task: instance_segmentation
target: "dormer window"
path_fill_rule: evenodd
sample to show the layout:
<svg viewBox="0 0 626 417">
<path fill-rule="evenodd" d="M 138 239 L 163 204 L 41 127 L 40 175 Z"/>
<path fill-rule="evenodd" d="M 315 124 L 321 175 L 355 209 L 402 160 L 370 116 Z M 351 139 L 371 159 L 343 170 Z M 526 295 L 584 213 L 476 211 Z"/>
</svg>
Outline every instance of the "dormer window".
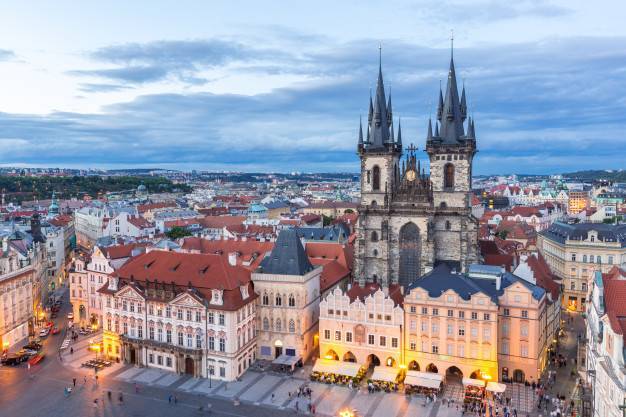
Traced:
<svg viewBox="0 0 626 417">
<path fill-rule="evenodd" d="M 240 289 L 241 293 L 243 299 L 247 299 L 249 295 L 248 288 L 248 286 L 247 285 L 243 285 L 239 287 L 241 288 Z"/>
<path fill-rule="evenodd" d="M 212 291 L 212 296 L 211 303 L 214 304 L 221 305 L 223 302 L 222 295 L 222 291 L 220 290 L 215 289 L 213 290 Z"/>
</svg>

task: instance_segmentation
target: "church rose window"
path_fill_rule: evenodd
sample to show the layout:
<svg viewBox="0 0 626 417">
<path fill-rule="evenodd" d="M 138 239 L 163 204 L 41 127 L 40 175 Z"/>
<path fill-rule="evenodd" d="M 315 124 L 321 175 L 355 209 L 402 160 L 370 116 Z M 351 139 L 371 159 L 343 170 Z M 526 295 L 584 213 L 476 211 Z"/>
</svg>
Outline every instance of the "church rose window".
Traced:
<svg viewBox="0 0 626 417">
<path fill-rule="evenodd" d="M 408 285 L 420 275 L 420 235 L 419 228 L 413 223 L 407 223 L 401 228 L 399 238 L 400 250 L 399 281 L 401 285 Z"/>
</svg>

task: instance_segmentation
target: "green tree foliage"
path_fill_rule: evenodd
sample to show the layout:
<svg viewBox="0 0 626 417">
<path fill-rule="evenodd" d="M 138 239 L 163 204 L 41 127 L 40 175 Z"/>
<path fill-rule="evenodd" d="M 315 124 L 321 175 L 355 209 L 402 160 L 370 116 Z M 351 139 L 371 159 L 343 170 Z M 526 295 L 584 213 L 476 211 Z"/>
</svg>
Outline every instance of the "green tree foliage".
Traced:
<svg viewBox="0 0 626 417">
<path fill-rule="evenodd" d="M 136 190 L 139 185 L 144 184 L 148 193 L 167 192 L 188 192 L 192 189 L 184 184 L 175 184 L 163 177 L 141 176 L 113 176 L 109 177 L 91 176 L 63 176 L 59 177 L 47 176 L 38 177 L 24 176 L 0 176 L 0 190 L 5 193 L 7 201 L 21 202 L 25 200 L 42 199 L 49 199 L 54 191 L 59 199 L 81 198 L 87 195 L 95 198 L 108 192 L 131 192 Z"/>
<path fill-rule="evenodd" d="M 166 231 L 166 236 L 171 239 L 173 240 L 181 238 L 188 236 L 191 236 L 191 233 L 187 228 L 178 226 L 173 226 L 167 233 Z"/>
</svg>

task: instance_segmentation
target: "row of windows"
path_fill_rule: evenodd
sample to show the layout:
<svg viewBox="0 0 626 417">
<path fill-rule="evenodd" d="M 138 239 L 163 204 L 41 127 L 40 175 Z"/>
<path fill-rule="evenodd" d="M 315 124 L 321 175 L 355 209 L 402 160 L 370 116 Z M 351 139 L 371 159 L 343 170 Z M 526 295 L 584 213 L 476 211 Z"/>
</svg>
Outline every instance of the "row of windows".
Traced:
<svg viewBox="0 0 626 417">
<path fill-rule="evenodd" d="M 469 353 L 471 359 L 491 359 L 492 352 L 490 346 L 485 346 L 481 349 L 477 346 L 472 346 Z M 456 346 L 452 343 L 447 343 L 445 354 L 453 356 L 465 357 L 466 353 L 464 344 L 460 344 Z M 437 354 L 441 353 L 443 354 L 438 343 L 433 343 L 429 346 L 424 340 L 421 344 L 421 352 L 429 352 Z M 409 349 L 413 351 L 417 351 L 417 345 L 415 341 L 410 341 L 409 345 Z"/>
<path fill-rule="evenodd" d="M 479 312 L 470 312 L 470 318 L 473 320 L 478 320 L 479 316 Z M 492 320 L 490 313 L 482 313 L 482 319 L 486 321 Z M 465 319 L 466 317 L 466 312 L 462 310 L 457 311 L 458 318 Z M 426 307 L 421 307 L 421 315 L 428 315 L 430 310 Z M 432 316 L 439 316 L 439 308 L 432 308 Z M 448 309 L 447 312 L 447 317 L 455 317 L 454 310 Z M 410 306 L 410 313 L 416 313 L 417 311 L 416 306 Z"/>
<path fill-rule="evenodd" d="M 283 299 L 281 295 L 276 295 L 275 299 L 274 300 L 274 306 L 279 306 L 279 307 L 283 305 Z M 262 304 L 266 306 L 270 306 L 270 298 L 268 294 L 264 293 L 262 297 Z M 295 298 L 293 295 L 289 295 L 287 302 L 289 307 L 295 307 L 296 305 Z"/>
<path fill-rule="evenodd" d="M 343 336 L 341 331 L 335 331 L 334 336 L 334 341 L 341 341 L 343 337 L 346 342 L 351 343 L 353 340 L 353 336 L 352 332 L 346 332 Z M 388 346 L 387 342 L 388 336 L 379 336 L 378 343 L 379 346 L 384 347 Z M 368 345 L 372 345 L 372 346 L 376 344 L 376 337 L 372 334 L 368 334 Z M 398 347 L 398 338 L 392 336 L 390 345 L 393 349 Z M 325 328 L 324 332 L 324 336 L 325 340 L 331 340 L 331 330 Z"/>
<path fill-rule="evenodd" d="M 585 263 L 593 263 L 602 264 L 602 256 L 600 255 L 589 255 L 584 254 L 583 256 L 582 254 L 582 262 Z M 608 264 L 613 264 L 614 262 L 614 256 L 609 254 L 608 259 Z M 577 254 L 572 252 L 571 256 L 571 260 L 573 261 L 577 261 Z"/>
<path fill-rule="evenodd" d="M 165 358 L 165 366 L 171 368 L 172 366 L 172 361 L 171 357 L 167 356 Z M 156 355 L 156 363 L 161 366 L 163 366 L 163 359 L 164 359 L 162 355 Z M 148 356 L 148 361 L 151 365 L 155 363 L 155 355 L 151 353 Z"/>
<path fill-rule="evenodd" d="M 283 330 L 282 323 L 281 319 L 276 319 L 273 330 L 277 332 L 282 332 Z M 288 323 L 288 331 L 291 333 L 295 333 L 295 321 L 291 318 Z M 263 319 L 263 330 L 268 331 L 270 330 L 270 322 L 268 318 L 267 317 Z"/>
</svg>

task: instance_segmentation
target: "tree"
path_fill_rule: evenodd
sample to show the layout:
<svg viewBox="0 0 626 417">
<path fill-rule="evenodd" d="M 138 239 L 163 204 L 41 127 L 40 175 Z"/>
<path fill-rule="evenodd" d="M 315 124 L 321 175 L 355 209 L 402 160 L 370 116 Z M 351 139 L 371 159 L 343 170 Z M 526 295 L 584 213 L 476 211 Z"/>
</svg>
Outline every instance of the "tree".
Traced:
<svg viewBox="0 0 626 417">
<path fill-rule="evenodd" d="M 507 232 L 509 231 L 504 229 L 502 230 L 501 230 L 496 234 L 500 239 L 505 240 L 509 232 Z"/>
<path fill-rule="evenodd" d="M 354 212 L 354 210 L 349 208 L 345 210 L 344 209 L 344 214 L 353 214 Z"/>
<path fill-rule="evenodd" d="M 173 226 L 167 233 L 166 231 L 166 236 L 171 239 L 173 240 L 181 238 L 188 236 L 191 236 L 191 232 L 185 227 L 177 226 Z"/>
<path fill-rule="evenodd" d="M 323 215 L 322 214 L 323 222 L 323 226 L 327 226 L 331 224 L 334 219 L 334 218 L 329 216 Z"/>
</svg>

